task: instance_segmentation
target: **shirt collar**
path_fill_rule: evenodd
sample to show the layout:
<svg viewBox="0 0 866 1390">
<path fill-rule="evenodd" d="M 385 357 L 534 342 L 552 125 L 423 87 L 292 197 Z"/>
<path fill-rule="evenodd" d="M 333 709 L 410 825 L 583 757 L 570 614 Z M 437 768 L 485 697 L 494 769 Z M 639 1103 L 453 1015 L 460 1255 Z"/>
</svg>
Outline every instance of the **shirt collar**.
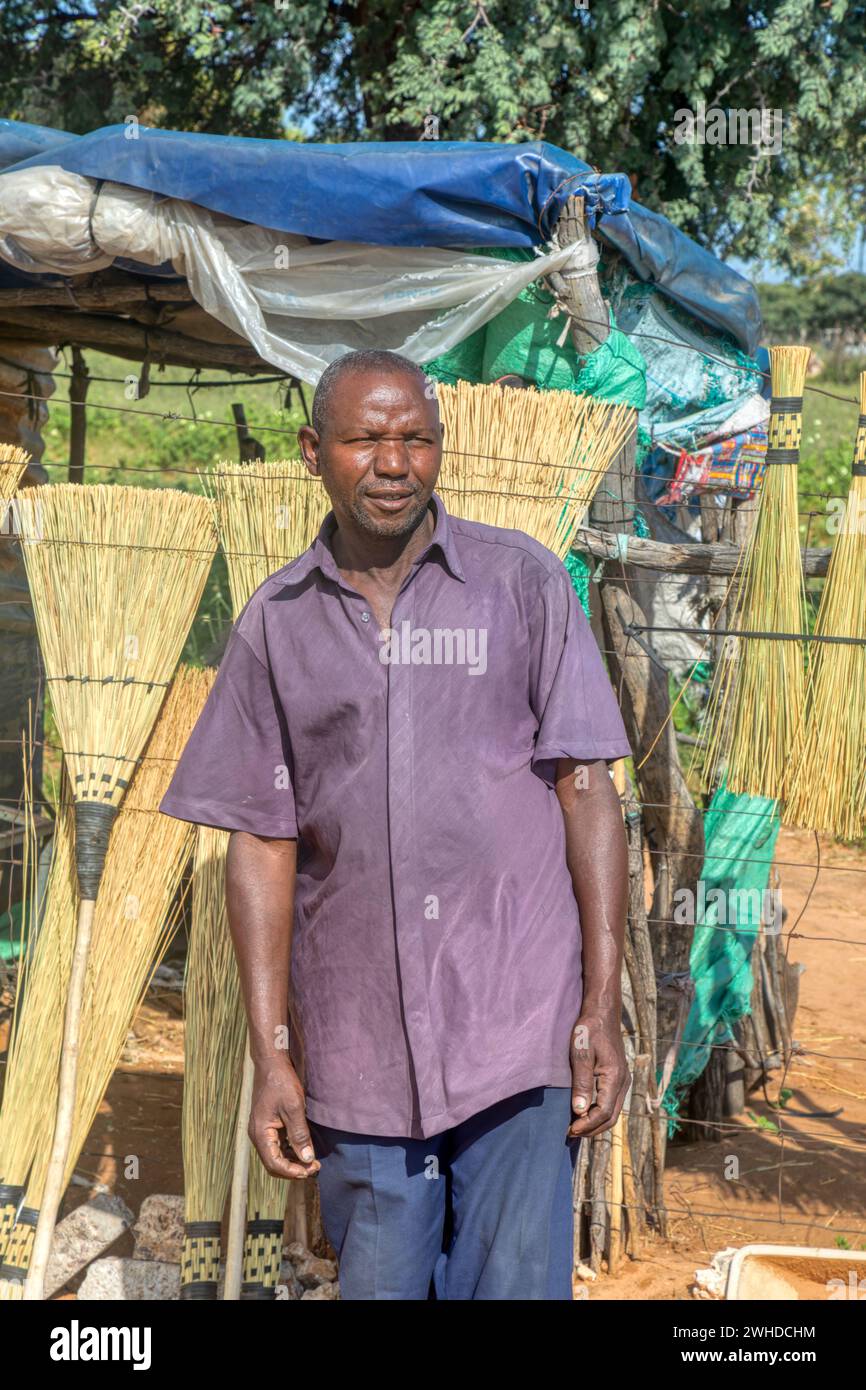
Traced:
<svg viewBox="0 0 866 1390">
<path fill-rule="evenodd" d="M 336 519 L 333 511 L 328 511 L 313 545 L 292 565 L 291 581 L 295 582 L 304 578 L 315 568 L 319 568 L 324 575 L 337 583 L 342 582 L 332 551 L 331 539 L 336 528 Z M 435 516 L 434 532 L 430 540 L 414 562 L 417 567 L 427 558 L 434 547 L 438 547 L 452 576 L 465 583 L 465 576 L 458 554 L 455 536 L 448 513 L 442 499 L 434 492 L 431 498 Z"/>
</svg>

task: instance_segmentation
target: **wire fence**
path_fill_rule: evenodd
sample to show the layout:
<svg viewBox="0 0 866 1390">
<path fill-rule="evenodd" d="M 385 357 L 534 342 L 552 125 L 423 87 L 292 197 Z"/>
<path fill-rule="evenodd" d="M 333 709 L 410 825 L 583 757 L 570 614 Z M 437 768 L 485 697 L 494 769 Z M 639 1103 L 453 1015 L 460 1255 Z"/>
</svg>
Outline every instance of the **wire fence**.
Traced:
<svg viewBox="0 0 866 1390">
<path fill-rule="evenodd" d="M 863 1236 L 863 1227 L 829 1227 L 819 1215 L 808 1220 L 792 1219 L 780 1210 L 778 1217 L 754 1215 L 742 1209 L 701 1209 L 688 1205 L 682 1207 L 613 1202 L 608 1199 L 606 1207 L 652 1214 L 658 1218 L 680 1215 L 686 1218 L 730 1221 L 734 1219 L 746 1224 L 785 1226 L 806 1229 L 831 1229 L 837 1235 Z M 781 1104 L 774 1114 L 777 1133 L 759 1124 L 749 1126 L 743 1122 L 703 1121 L 688 1116 L 686 1123 L 695 1127 L 705 1126 L 715 1134 L 723 1132 L 741 1139 L 744 1135 L 759 1134 L 762 1140 L 778 1144 L 782 1153 L 779 1165 L 780 1179 L 785 1170 L 784 1151 L 787 1145 L 801 1145 L 810 1139 L 822 1144 L 827 1143 L 827 1128 L 811 1131 L 798 1128 L 785 1129 L 788 1119 Z M 656 653 L 631 646 L 636 636 L 657 632 L 702 637 L 705 641 L 717 637 L 734 636 L 745 639 L 809 642 L 816 639 L 806 634 L 758 633 L 746 631 L 697 627 L 675 628 L 651 624 L 635 625 L 632 631 L 626 631 L 628 659 L 658 660 Z M 681 927 L 688 931 L 712 929 L 757 937 L 763 934 L 774 938 L 785 937 L 786 947 L 792 940 L 803 939 L 829 944 L 833 942 L 866 947 L 866 940 L 804 933 L 795 929 L 808 905 L 811 892 L 793 928 L 773 931 L 764 926 L 742 927 L 721 923 L 680 922 L 673 918 L 647 917 L 647 926 Z M 210 419 L 173 411 L 166 412 L 87 401 L 53 401 L 57 404 L 157 418 L 167 422 L 185 423 L 236 430 L 236 421 Z M 783 1083 L 794 1061 L 816 1059 L 845 1064 L 852 1062 L 866 1063 L 866 1056 L 828 1053 L 796 1044 L 784 1061 Z M 236 385 L 279 383 L 288 387 L 298 384 L 286 376 L 219 382 L 215 381 L 163 382 L 151 383 L 151 389 L 166 386 L 196 390 L 208 387 L 230 388 Z M 776 868 L 809 869 L 816 875 L 830 873 L 865 874 L 866 868 L 857 865 L 820 862 L 800 860 L 775 859 Z M 703 808 L 693 803 L 644 801 L 628 797 L 629 804 L 639 811 L 647 809 L 703 815 Z M 844 1142 L 834 1137 L 832 1145 L 816 1152 L 850 1151 L 859 1154 L 866 1143 L 866 1126 L 851 1126 L 846 1122 L 847 1139 L 857 1136 L 855 1142 Z M 663 847 L 645 846 L 648 857 L 703 859 L 702 854 L 670 842 Z M 680 1048 L 695 1048 L 707 1052 L 730 1052 L 731 1043 L 690 1043 L 680 1037 L 661 1036 L 657 1040 L 658 1046 L 675 1044 Z M 250 432 L 295 437 L 295 430 L 254 422 L 247 427 Z M 173 475 L 194 477 L 201 488 L 206 486 L 207 469 L 170 468 Z M 682 574 L 641 576 L 641 583 L 682 584 Z M 817 386 L 807 385 L 805 390 L 857 407 L 857 399 L 840 396 Z M 34 798 L 31 805 L 49 808 L 53 812 L 60 804 L 73 805 L 72 799 Z M 44 403 L 45 397 L 39 393 L 0 391 L 0 396 Z M 827 501 L 844 500 L 844 494 L 804 490 L 798 495 Z M 631 476 L 631 468 L 613 463 L 609 468 L 579 471 L 604 473 L 612 476 Z M 237 475 L 248 479 L 271 478 L 272 473 L 255 471 L 253 464 L 237 469 Z M 124 475 L 164 473 L 164 467 L 133 466 L 122 469 Z M 759 1055 L 755 1058 L 766 1072 L 779 1066 L 778 1056 Z M 818 640 L 866 645 L 866 640 L 823 634 Z M 264 551 L 226 552 L 232 558 L 270 558 Z M 103 1160 L 117 1160 L 115 1153 L 85 1150 L 81 1156 Z M 631 525 L 636 505 L 627 504 L 632 510 L 612 519 L 612 524 Z M 60 746 L 48 740 L 35 740 L 33 745 L 58 753 L 64 752 Z M 809 523 L 827 514 L 813 508 L 798 513 Z M 501 461 L 529 466 L 544 465 L 543 461 L 532 459 L 509 459 Z M 70 538 L 61 543 L 72 545 L 101 545 L 98 541 Z M 630 334 L 678 346 L 685 346 L 675 341 L 648 334 Z M 125 385 L 126 378 L 94 377 L 90 380 Z M 0 803 L 21 808 L 22 798 L 0 797 Z M 22 364 L 0 359 L 25 372 L 32 381 L 33 371 Z M 642 477 L 670 481 L 668 474 L 647 472 Z M 725 362 L 720 358 L 685 344 L 708 360 Z M 126 808 L 144 814 L 159 815 L 158 808 Z M 89 468 L 116 472 L 115 466 L 89 464 Z M 488 457 L 459 450 L 459 456 L 469 459 Z M 21 861 L 13 857 L 0 859 L 1 864 L 20 865 Z M 172 549 L 180 551 L 183 547 L 154 547 L 140 546 L 142 550 Z M 592 1211 L 592 1198 L 579 1200 L 588 1211 Z M 3 600 L 3 606 L 20 606 L 20 600 Z M 154 981 L 150 988 L 157 994 L 164 986 Z M 765 863 L 736 856 L 736 862 Z M 20 744 L 20 740 L 2 739 L 0 744 Z M 749 511 L 757 504 L 753 502 L 741 504 Z M 601 647 L 605 655 L 623 655 Z M 214 552 L 198 550 L 189 553 L 208 555 Z M 51 375 L 72 377 L 71 373 L 56 372 Z M 634 1032 L 628 1035 L 639 1041 L 641 1035 Z M 721 814 L 743 814 L 732 809 Z M 550 502 L 560 501 L 554 493 Z M 161 759 L 172 763 L 177 759 Z"/>
</svg>

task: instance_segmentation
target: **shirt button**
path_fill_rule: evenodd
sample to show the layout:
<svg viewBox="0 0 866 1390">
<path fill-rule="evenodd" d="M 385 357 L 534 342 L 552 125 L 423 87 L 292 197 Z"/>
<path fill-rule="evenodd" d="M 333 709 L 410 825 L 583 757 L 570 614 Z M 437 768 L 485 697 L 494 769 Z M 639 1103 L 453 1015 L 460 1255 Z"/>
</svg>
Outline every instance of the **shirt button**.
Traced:
<svg viewBox="0 0 866 1390">
<path fill-rule="evenodd" d="M 371 614 L 366 610 L 361 613 L 361 621 L 365 623 L 369 622 L 371 618 Z"/>
</svg>

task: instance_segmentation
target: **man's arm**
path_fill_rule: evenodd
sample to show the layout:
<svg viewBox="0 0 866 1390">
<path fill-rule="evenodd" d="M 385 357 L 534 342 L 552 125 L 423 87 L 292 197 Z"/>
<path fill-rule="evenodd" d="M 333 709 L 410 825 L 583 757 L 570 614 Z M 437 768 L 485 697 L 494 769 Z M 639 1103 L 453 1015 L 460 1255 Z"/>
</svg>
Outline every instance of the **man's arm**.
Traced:
<svg viewBox="0 0 866 1390">
<path fill-rule="evenodd" d="M 263 838 L 246 832 L 232 832 L 227 856 L 226 897 L 229 922 L 238 963 L 248 1022 L 250 1051 L 255 1070 L 249 1134 L 269 1174 L 285 1178 L 303 1178 L 316 1173 L 320 1166 L 315 1157 L 306 1119 L 304 1092 L 285 1045 L 297 856 L 297 840 Z"/>
<path fill-rule="evenodd" d="M 630 1083 L 621 1035 L 621 967 L 628 898 L 628 856 L 620 802 L 604 760 L 586 763 L 561 758 L 557 765 L 556 792 L 563 812 L 567 862 L 580 915 L 583 949 L 584 990 L 581 1011 L 571 1038 L 572 1108 L 577 1117 L 568 1131 L 571 1137 L 592 1136 L 612 1127 L 620 1112 Z M 593 1078 L 598 1089 L 593 1102 Z"/>
</svg>

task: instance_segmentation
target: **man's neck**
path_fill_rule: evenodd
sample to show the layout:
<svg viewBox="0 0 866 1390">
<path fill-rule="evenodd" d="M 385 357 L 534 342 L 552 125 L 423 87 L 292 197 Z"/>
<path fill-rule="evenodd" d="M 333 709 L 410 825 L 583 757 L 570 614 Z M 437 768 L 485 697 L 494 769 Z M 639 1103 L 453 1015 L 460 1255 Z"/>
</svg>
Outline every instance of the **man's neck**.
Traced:
<svg viewBox="0 0 866 1390">
<path fill-rule="evenodd" d="M 428 506 L 421 521 L 412 532 L 399 536 L 377 536 L 357 528 L 338 524 L 331 537 L 331 546 L 338 569 L 347 579 L 356 580 L 361 577 L 384 588 L 398 588 L 417 557 L 429 543 L 434 533 L 436 518 L 432 506 Z"/>
</svg>

